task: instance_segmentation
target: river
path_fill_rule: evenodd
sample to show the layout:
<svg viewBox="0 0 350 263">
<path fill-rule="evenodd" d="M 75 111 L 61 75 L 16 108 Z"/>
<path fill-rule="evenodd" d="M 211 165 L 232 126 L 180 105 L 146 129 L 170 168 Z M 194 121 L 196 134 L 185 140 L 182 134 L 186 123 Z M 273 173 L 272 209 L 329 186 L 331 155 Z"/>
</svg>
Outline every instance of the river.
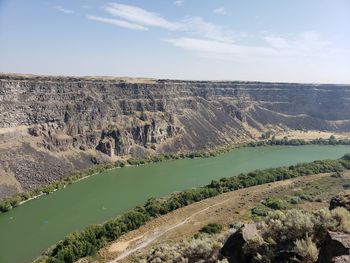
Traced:
<svg viewBox="0 0 350 263">
<path fill-rule="evenodd" d="M 49 247 L 69 233 L 81 229 L 90 224 L 101 223 L 143 203 L 149 198 L 163 196 L 175 191 L 186 189 L 207 184 L 213 179 L 231 176 L 250 171 L 324 159 L 336 159 L 350 152 L 350 146 L 324 146 L 310 145 L 308 146 L 272 146 L 235 149 L 225 154 L 216 157 L 208 158 L 173 160 L 165 162 L 134 167 L 128 167 L 106 171 L 73 184 L 52 194 L 41 197 L 24 204 L 6 213 L 0 215 L 0 262 L 7 263 L 16 263 L 29 262 L 38 256 Z"/>
</svg>

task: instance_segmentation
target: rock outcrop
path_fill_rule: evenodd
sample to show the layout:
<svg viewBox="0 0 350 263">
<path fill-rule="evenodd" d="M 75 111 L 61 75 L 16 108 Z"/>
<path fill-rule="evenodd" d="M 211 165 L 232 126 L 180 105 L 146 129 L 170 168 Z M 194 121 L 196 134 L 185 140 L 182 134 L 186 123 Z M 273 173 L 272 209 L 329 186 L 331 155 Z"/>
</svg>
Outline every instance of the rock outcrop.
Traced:
<svg viewBox="0 0 350 263">
<path fill-rule="evenodd" d="M 28 185 L 44 184 L 73 170 L 92 165 L 91 158 L 121 158 L 130 156 L 137 157 L 168 152 L 181 152 L 213 149 L 243 141 L 253 140 L 257 134 L 270 130 L 307 129 L 341 132 L 350 131 L 350 86 L 342 85 L 327 85 L 280 83 L 189 81 L 145 79 L 131 79 L 92 77 L 60 77 L 0 74 L 0 185 L 5 185 L 7 181 L 17 181 L 18 191 L 26 189 Z M 65 168 L 58 173 L 54 171 L 45 172 L 45 164 L 34 166 L 26 164 L 26 175 L 19 172 L 23 157 L 19 153 L 28 149 L 27 143 L 31 146 L 30 162 L 40 163 L 39 157 L 56 158 Z M 47 179 L 38 183 L 35 178 L 36 168 Z M 24 177 L 30 182 L 21 182 Z"/>
<path fill-rule="evenodd" d="M 261 237 L 261 233 L 257 229 L 255 224 L 247 224 L 244 225 L 234 233 L 228 237 L 220 251 L 221 255 L 225 257 L 230 263 L 234 263 L 238 262 L 243 263 L 257 262 L 257 255 L 260 254 L 262 260 L 265 256 L 269 256 L 271 261 L 276 263 L 283 262 L 293 263 L 310 262 L 314 262 L 309 259 L 307 260 L 300 255 L 292 248 L 294 245 L 293 243 L 287 244 L 276 244 L 273 249 L 265 247 L 266 243 Z M 327 234 L 321 243 L 321 245 L 317 259 L 317 263 L 346 262 L 350 262 L 350 233 L 327 231 Z M 253 255 L 249 249 L 248 249 L 250 245 L 254 248 Z"/>
<path fill-rule="evenodd" d="M 350 211 L 350 191 L 347 191 L 331 198 L 330 205 L 329 209 L 331 210 L 336 208 L 337 207 L 343 207 L 349 211 Z"/>
<path fill-rule="evenodd" d="M 320 249 L 320 254 L 319 254 L 317 263 L 341 262 L 345 262 L 341 260 L 343 260 L 347 258 L 349 258 L 350 252 L 350 234 L 346 233 L 340 233 L 336 232 L 328 231 L 327 236 Z M 346 262 L 350 262 L 350 261 L 344 261 Z"/>
<path fill-rule="evenodd" d="M 229 262 L 249 262 L 249 258 L 248 260 L 246 253 L 244 251 L 244 246 L 254 239 L 260 237 L 260 236 L 257 229 L 255 224 L 247 224 L 245 225 L 244 225 L 228 238 L 225 243 L 220 252 Z"/>
</svg>

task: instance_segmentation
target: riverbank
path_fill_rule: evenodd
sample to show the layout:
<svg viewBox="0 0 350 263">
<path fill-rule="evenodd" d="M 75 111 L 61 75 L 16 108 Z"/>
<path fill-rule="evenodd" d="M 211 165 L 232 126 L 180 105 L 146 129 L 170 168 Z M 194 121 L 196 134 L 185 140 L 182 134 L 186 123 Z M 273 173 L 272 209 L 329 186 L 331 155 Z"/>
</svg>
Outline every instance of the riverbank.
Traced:
<svg viewBox="0 0 350 263">
<path fill-rule="evenodd" d="M 20 193 L 15 195 L 0 202 L 0 213 L 6 212 L 29 201 L 54 192 L 65 187 L 70 184 L 74 183 L 107 170 L 118 168 L 122 168 L 126 166 L 134 166 L 160 162 L 169 160 L 184 159 L 205 158 L 214 157 L 224 153 L 226 153 L 234 149 L 246 147 L 256 147 L 270 145 L 300 146 L 301 145 L 350 145 L 349 139 L 337 139 L 333 136 L 327 139 L 322 138 L 309 140 L 289 138 L 285 136 L 284 138 L 279 139 L 273 138 L 264 140 L 238 144 L 228 147 L 221 148 L 214 151 L 184 153 L 172 154 L 163 154 L 141 159 L 135 159 L 131 158 L 125 161 L 119 160 L 113 163 L 108 163 L 96 165 L 85 171 L 78 171 L 74 172 L 60 180 L 46 186 L 40 187 L 32 191 Z"/>
<path fill-rule="evenodd" d="M 117 240 L 108 244 L 103 248 L 94 256 L 89 259 L 85 258 L 79 261 L 79 263 L 116 262 L 139 262 L 141 258 L 147 257 L 149 255 L 160 246 L 165 245 L 170 245 L 192 237 L 198 234 L 202 227 L 213 222 L 224 226 L 224 232 L 228 230 L 232 224 L 237 222 L 248 223 L 253 221 L 251 210 L 267 198 L 289 199 L 293 196 L 297 195 L 303 190 L 304 194 L 309 194 L 311 189 L 319 189 L 318 193 L 313 195 L 313 199 L 303 200 L 290 206 L 289 208 L 301 208 L 310 211 L 329 206 L 329 199 L 343 190 L 343 185 L 350 183 L 350 171 L 345 171 L 341 177 L 335 177 L 330 174 L 319 174 L 295 178 L 277 182 L 250 187 L 248 191 L 244 189 L 221 194 L 215 197 L 204 200 L 179 209 L 152 220 L 141 227 L 122 236 Z"/>
<path fill-rule="evenodd" d="M 65 188 L 27 203 L 0 215 L 0 261 L 24 263 L 39 256 L 49 247 L 58 242 L 71 233 L 82 230 L 92 224 L 100 224 L 125 213 L 138 206 L 143 204 L 151 197 L 159 198 L 184 190 L 209 184 L 213 180 L 218 180 L 223 177 L 238 176 L 242 173 L 248 173 L 257 169 L 261 170 L 276 167 L 295 165 L 299 163 L 320 160 L 337 159 L 350 151 L 349 146 L 327 146 L 310 145 L 301 147 L 287 146 L 243 147 L 212 158 L 201 158 L 174 160 L 147 165 L 133 166 L 123 169 L 114 169 L 103 172 L 100 176 L 92 176 L 81 181 L 70 185 Z M 17 253 L 17 248 L 21 246 L 21 253 Z"/>
<path fill-rule="evenodd" d="M 227 178 L 223 178 L 218 181 L 213 181 L 209 184 L 205 186 L 172 194 L 166 198 L 154 199 L 150 199 L 142 206 L 136 208 L 113 220 L 108 221 L 102 225 L 97 225 L 91 226 L 83 231 L 70 235 L 60 242 L 41 259 L 48 262 L 63 260 L 75 261 L 82 257 L 96 253 L 102 247 L 108 242 L 115 240 L 124 234 L 138 228 L 152 219 L 168 213 L 177 209 L 202 200 L 224 193 L 256 185 L 319 173 L 339 172 L 350 168 L 350 156 L 346 154 L 343 158 L 336 160 L 332 160 L 318 161 L 285 167 L 275 168 L 258 171 Z"/>
<path fill-rule="evenodd" d="M 333 173 L 312 175 L 251 187 L 247 191 L 243 189 L 227 193 L 195 203 L 153 220 L 136 230 L 126 234 L 116 241 L 109 244 L 103 248 L 94 256 L 79 260 L 78 263 L 119 262 L 123 263 L 140 262 L 177 262 L 177 259 L 193 259 L 191 255 L 196 257 L 197 261 L 203 256 L 210 254 L 218 248 L 215 234 L 203 234 L 202 230 L 205 225 L 212 224 L 220 225 L 223 229 L 220 234 L 224 236 L 221 242 L 225 242 L 228 236 L 243 224 L 249 224 L 263 221 L 267 216 L 260 217 L 255 214 L 257 207 L 264 206 L 272 213 L 277 210 L 281 213 L 285 213 L 291 209 L 295 209 L 303 212 L 303 214 L 314 213 L 321 209 L 328 210 L 331 198 L 346 190 L 350 180 L 350 171 L 346 171 L 337 176 Z M 201 237 L 205 237 L 207 242 L 201 242 Z M 265 203 L 273 208 L 266 207 Z M 201 255 L 195 254 L 200 251 Z M 224 245 L 221 243 L 220 248 Z"/>
</svg>

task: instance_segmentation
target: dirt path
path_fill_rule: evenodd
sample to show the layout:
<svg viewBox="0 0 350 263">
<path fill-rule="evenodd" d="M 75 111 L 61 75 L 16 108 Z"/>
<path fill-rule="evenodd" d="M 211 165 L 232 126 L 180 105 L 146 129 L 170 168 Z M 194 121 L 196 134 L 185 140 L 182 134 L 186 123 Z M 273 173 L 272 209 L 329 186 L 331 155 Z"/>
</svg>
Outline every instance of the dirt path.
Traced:
<svg viewBox="0 0 350 263">
<path fill-rule="evenodd" d="M 201 213 L 213 207 L 218 206 L 228 201 L 230 199 L 227 199 L 223 201 L 213 205 L 211 205 L 193 214 L 182 221 L 164 230 L 158 232 L 154 232 L 153 235 L 151 235 L 144 239 L 133 248 L 129 250 L 126 250 L 121 254 L 114 260 L 109 262 L 110 263 L 115 263 L 122 259 L 123 259 L 135 252 L 141 249 L 146 247 L 155 240 L 163 235 L 168 232 L 174 229 L 183 225 L 187 222 L 192 218 Z"/>
<path fill-rule="evenodd" d="M 192 235 L 197 232 L 204 225 L 210 222 L 215 222 L 225 224 L 247 218 L 246 211 L 267 197 L 281 192 L 288 188 L 298 187 L 316 179 L 327 176 L 329 174 L 320 174 L 310 176 L 300 177 L 288 180 L 271 183 L 225 193 L 215 197 L 201 201 L 169 213 L 153 220 L 136 230 L 129 232 L 116 241 L 111 243 L 100 251 L 101 262 L 107 262 L 111 263 L 122 262 L 128 262 L 128 259 L 134 255 L 140 253 L 146 248 L 157 243 L 164 242 L 168 240 L 179 240 Z M 117 247 L 120 249 L 112 249 Z"/>
</svg>

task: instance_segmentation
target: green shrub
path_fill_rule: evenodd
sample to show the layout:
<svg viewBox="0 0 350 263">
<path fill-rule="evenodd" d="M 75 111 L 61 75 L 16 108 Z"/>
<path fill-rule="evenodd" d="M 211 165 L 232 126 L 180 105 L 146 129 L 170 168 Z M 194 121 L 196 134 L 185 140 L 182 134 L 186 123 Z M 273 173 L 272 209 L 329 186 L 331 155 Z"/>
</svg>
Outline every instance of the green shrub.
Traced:
<svg viewBox="0 0 350 263">
<path fill-rule="evenodd" d="M 15 196 L 9 199 L 10 205 L 13 207 L 15 207 L 19 205 L 19 204 L 22 200 L 20 196 L 18 195 L 19 196 Z"/>
<path fill-rule="evenodd" d="M 299 197 L 301 200 L 310 201 L 308 202 L 313 202 L 315 198 L 310 194 L 300 194 Z"/>
<path fill-rule="evenodd" d="M 141 161 L 139 160 L 130 158 L 130 159 L 127 160 L 128 164 L 133 165 L 135 165 L 136 166 L 141 164 Z"/>
<path fill-rule="evenodd" d="M 254 216 L 267 216 L 269 212 L 270 211 L 272 210 L 268 208 L 268 207 L 263 204 L 260 204 L 255 207 L 251 209 L 251 214 Z"/>
<path fill-rule="evenodd" d="M 164 242 L 155 247 L 152 248 L 142 255 L 133 259 L 133 262 L 138 262 L 142 263 L 151 262 L 195 262 L 218 263 L 228 263 L 228 260 L 220 260 L 220 255 L 219 250 L 223 245 L 225 237 L 219 234 L 217 235 L 213 235 L 201 234 L 197 233 L 193 238 L 182 240 L 178 242 L 172 242 L 170 243 Z"/>
<path fill-rule="evenodd" d="M 206 225 L 199 231 L 202 233 L 212 234 L 216 234 L 221 232 L 223 227 L 222 226 L 221 224 L 214 223 L 210 223 Z"/>
<path fill-rule="evenodd" d="M 302 258 L 301 262 L 316 262 L 318 254 L 318 249 L 324 241 L 327 235 L 328 231 L 337 231 L 350 233 L 350 212 L 343 208 L 338 208 L 331 211 L 327 209 L 322 209 L 314 212 L 310 212 L 294 209 L 286 211 L 274 210 L 270 212 L 264 219 L 263 223 L 258 224 L 261 236 L 261 238 L 256 240 L 250 241 L 244 246 L 244 250 L 246 258 L 252 257 L 257 260 L 253 262 L 280 262 L 280 258 L 276 257 L 282 249 L 286 251 L 294 251 Z"/>
<path fill-rule="evenodd" d="M 288 208 L 288 203 L 284 200 L 274 197 L 269 197 L 262 203 L 266 206 L 272 209 L 277 210 L 284 210 Z"/>
<path fill-rule="evenodd" d="M 116 161 L 114 166 L 117 167 L 125 167 L 125 162 L 121 160 L 117 160 L 119 161 Z"/>
<path fill-rule="evenodd" d="M 346 154 L 340 159 L 342 159 L 348 161 L 350 161 L 350 153 Z"/>
<path fill-rule="evenodd" d="M 301 202 L 301 198 L 298 196 L 292 196 L 291 198 L 290 196 L 289 202 L 292 204 L 299 204 Z"/>
<path fill-rule="evenodd" d="M 319 253 L 318 249 L 316 245 L 313 241 L 312 238 L 307 236 L 305 239 L 299 239 L 294 242 L 295 246 L 295 251 L 300 255 L 303 257 L 303 262 L 316 262 Z"/>
<path fill-rule="evenodd" d="M 6 201 L 0 204 L 0 212 L 6 212 L 12 209 L 12 207 L 9 201 Z"/>
<path fill-rule="evenodd" d="M 139 227 L 146 223 L 151 218 L 143 209 L 137 208 L 114 220 L 108 222 L 103 225 L 93 225 L 80 232 L 76 232 L 69 235 L 62 241 L 60 241 L 52 251 L 48 260 L 48 262 L 74 262 L 80 258 L 90 255 L 94 255 L 97 251 L 111 241 L 119 237 L 123 234 Z"/>
</svg>

